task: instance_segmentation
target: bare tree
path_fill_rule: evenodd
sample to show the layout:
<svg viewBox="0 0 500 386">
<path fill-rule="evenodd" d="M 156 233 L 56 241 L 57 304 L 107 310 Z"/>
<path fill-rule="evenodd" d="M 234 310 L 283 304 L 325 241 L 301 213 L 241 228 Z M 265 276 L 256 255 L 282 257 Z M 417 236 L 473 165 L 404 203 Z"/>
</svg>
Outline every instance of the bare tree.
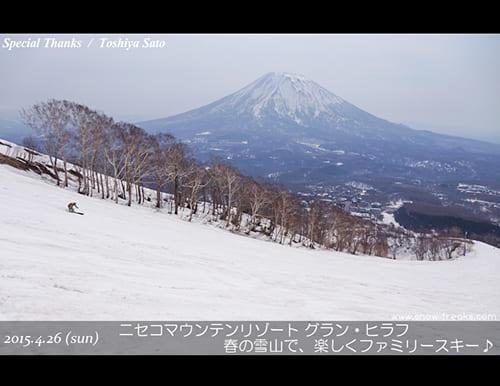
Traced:
<svg viewBox="0 0 500 386">
<path fill-rule="evenodd" d="M 93 171 L 92 176 L 92 186 L 97 185 L 98 192 L 102 193 L 100 198 L 105 199 L 104 175 L 106 174 L 106 161 L 104 153 L 104 150 L 107 145 L 107 134 L 113 124 L 113 119 L 105 115 L 104 113 L 92 111 L 91 113 L 91 132 L 90 167 Z"/>
<path fill-rule="evenodd" d="M 263 187 L 265 194 L 265 204 L 262 210 L 263 214 L 268 220 L 268 225 L 265 229 L 266 234 L 271 237 L 274 233 L 275 228 L 278 226 L 279 216 L 279 206 L 278 202 L 279 192 L 279 186 L 276 184 L 268 182 L 261 185 Z"/>
<path fill-rule="evenodd" d="M 325 240 L 324 244 L 326 248 L 335 248 L 339 239 L 339 229 L 343 215 L 343 211 L 337 206 L 334 204 L 330 205 L 326 212 L 325 221 Z"/>
<path fill-rule="evenodd" d="M 194 213 L 196 213 L 200 190 L 207 185 L 208 181 L 206 170 L 202 166 L 202 165 L 192 158 L 187 160 L 186 170 L 184 174 L 183 183 L 183 188 L 186 188 L 189 192 L 188 202 L 190 210 L 189 222 L 191 221 Z"/>
<path fill-rule="evenodd" d="M 275 186 L 268 186 L 267 192 L 268 194 L 272 215 L 271 220 L 271 227 L 275 232 L 274 239 L 281 244 L 283 244 L 289 229 L 293 223 L 292 219 L 296 211 L 296 205 L 295 196 L 287 189 L 282 185 L 277 185 Z"/>
<path fill-rule="evenodd" d="M 119 182 L 125 175 L 126 168 L 129 162 L 128 159 L 131 155 L 124 151 L 124 145 L 121 140 L 124 135 L 124 130 L 123 123 L 115 123 L 110 126 L 106 134 L 106 145 L 104 149 L 104 155 L 111 169 L 114 185 L 113 183 L 114 199 L 117 204 L 120 195 L 118 191 L 119 187 Z"/>
<path fill-rule="evenodd" d="M 148 136 L 144 130 L 130 123 L 122 123 L 119 125 L 118 138 L 121 143 L 121 148 L 123 163 L 123 178 L 126 183 L 127 188 L 128 200 L 127 206 L 131 206 L 132 200 L 132 188 L 134 184 L 139 184 L 141 183 L 146 172 L 146 168 L 151 157 L 151 148 L 149 145 Z"/>
<path fill-rule="evenodd" d="M 232 210 L 237 189 L 239 183 L 241 178 L 239 171 L 235 168 L 228 164 L 223 170 L 224 174 L 223 175 L 224 187 L 226 191 L 227 199 L 227 209 L 228 207 L 227 216 L 227 221 L 226 226 L 229 226 L 232 218 Z"/>
<path fill-rule="evenodd" d="M 251 217 L 249 225 L 250 225 L 249 230 L 255 230 L 257 218 L 262 215 L 262 210 L 267 203 L 269 203 L 269 198 L 264 188 L 252 178 L 248 176 L 248 178 L 243 179 L 241 186 L 241 193 L 242 197 L 248 204 L 250 208 L 250 213 Z"/>
<path fill-rule="evenodd" d="M 207 172 L 209 176 L 210 180 L 211 193 L 212 205 L 212 216 L 218 215 L 220 207 L 222 207 L 222 214 L 221 219 L 225 218 L 225 210 L 224 189 L 223 172 L 224 162 L 221 158 L 217 157 L 211 157 L 208 163 L 207 168 Z"/>
<path fill-rule="evenodd" d="M 429 237 L 425 234 L 422 233 L 417 236 L 414 244 L 412 248 L 412 252 L 414 253 L 417 260 L 421 261 L 426 259 L 429 249 L 430 245 L 429 241 Z"/>
<path fill-rule="evenodd" d="M 389 253 L 389 247 L 387 235 L 383 232 L 378 231 L 376 235 L 375 243 L 373 249 L 373 253 L 375 256 L 382 257 L 387 257 Z"/>
<path fill-rule="evenodd" d="M 72 124 L 74 127 L 76 142 L 76 149 L 79 156 L 79 160 L 82 171 L 81 173 L 83 177 L 83 187 L 79 192 L 86 195 L 90 195 L 91 155 L 92 134 L 94 112 L 86 106 L 76 103 L 71 103 L 71 112 Z"/>
<path fill-rule="evenodd" d="M 151 159 L 152 167 L 150 177 L 151 175 L 151 181 L 156 189 L 157 202 L 156 207 L 161 209 L 162 203 L 162 192 L 169 182 L 169 153 L 176 139 L 170 134 L 159 133 L 152 138 L 151 145 L 152 154 Z"/>
<path fill-rule="evenodd" d="M 44 150 L 49 157 L 49 160 L 57 180 L 57 185 L 60 186 L 60 179 L 58 171 L 58 160 L 61 156 L 63 160 L 65 177 L 64 186 L 68 186 L 68 180 L 66 163 L 67 149 L 70 142 L 70 137 L 69 126 L 71 119 L 69 112 L 69 102 L 64 100 L 59 100 L 51 99 L 46 102 L 42 102 L 34 105 L 27 109 L 22 109 L 20 112 L 21 117 L 26 125 L 32 128 L 37 134 L 42 142 Z"/>
<path fill-rule="evenodd" d="M 187 157 L 190 152 L 189 148 L 185 144 L 180 142 L 175 141 L 171 143 L 171 144 L 168 150 L 168 158 L 166 166 L 166 174 L 171 182 L 173 182 L 174 188 L 174 203 L 175 207 L 174 212 L 177 216 L 181 200 L 180 193 L 181 183 L 187 167 Z"/>
<path fill-rule="evenodd" d="M 232 207 L 234 203 L 237 188 L 241 178 L 239 171 L 231 165 L 219 158 L 211 158 L 209 165 L 209 171 L 212 182 L 214 185 L 213 195 L 218 195 L 217 201 L 221 201 L 223 205 L 223 214 L 226 221 L 226 227 L 231 223 L 232 211 Z"/>
<path fill-rule="evenodd" d="M 461 240 L 457 238 L 453 235 L 459 232 L 454 233 L 453 230 L 447 233 L 440 237 L 440 242 L 441 248 L 444 252 L 447 259 L 452 259 L 455 251 L 461 251 L 463 247 Z"/>
<path fill-rule="evenodd" d="M 308 229 L 309 247 L 313 248 L 315 241 L 320 242 L 322 241 L 318 234 L 319 229 L 321 229 L 321 225 L 320 222 L 324 213 L 324 209 L 322 203 L 317 200 L 313 200 L 309 205 L 308 212 L 307 210 L 308 216 Z"/>
</svg>

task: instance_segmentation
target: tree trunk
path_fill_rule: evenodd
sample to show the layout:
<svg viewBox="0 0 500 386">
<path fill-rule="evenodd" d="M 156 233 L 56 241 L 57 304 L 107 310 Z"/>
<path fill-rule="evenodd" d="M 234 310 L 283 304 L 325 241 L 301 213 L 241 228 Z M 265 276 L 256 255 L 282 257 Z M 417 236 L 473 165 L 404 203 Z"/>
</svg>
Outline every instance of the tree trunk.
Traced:
<svg viewBox="0 0 500 386">
<path fill-rule="evenodd" d="M 49 155 L 49 158 L 54 171 L 54 173 L 56 177 L 57 182 L 57 186 L 60 186 L 60 180 L 57 169 L 57 156 L 52 157 L 52 156 Z"/>
<path fill-rule="evenodd" d="M 123 199 L 127 199 L 127 191 L 124 185 L 124 183 L 125 182 L 121 181 L 121 185 L 122 191 Z"/>
<path fill-rule="evenodd" d="M 127 206 L 131 207 L 132 197 L 132 184 L 128 182 L 127 183 L 128 199 L 128 201 Z"/>
<path fill-rule="evenodd" d="M 67 187 L 68 187 L 68 177 L 67 166 L 67 162 L 66 157 L 63 157 L 63 161 L 65 177 L 64 186 Z"/>
<path fill-rule="evenodd" d="M 101 192 L 101 188 L 100 184 L 99 177 L 96 170 L 94 170 L 94 176 L 95 184 L 97 187 L 97 193 L 100 193 Z"/>
<path fill-rule="evenodd" d="M 115 203 L 119 204 L 118 203 L 118 181 L 115 175 L 114 182 L 114 189 L 115 199 Z"/>
<path fill-rule="evenodd" d="M 157 195 L 157 202 L 156 206 L 157 208 L 161 208 L 162 206 L 161 201 L 162 197 L 160 196 L 162 196 L 161 191 L 159 185 L 158 186 L 156 191 Z"/>
<path fill-rule="evenodd" d="M 104 188 L 105 190 L 104 183 L 103 175 L 101 172 L 99 175 L 101 187 L 101 198 L 104 199 L 105 197 L 105 193 Z"/>
<path fill-rule="evenodd" d="M 175 208 L 174 214 L 176 215 L 178 214 L 179 198 L 179 177 L 176 175 L 174 179 L 174 198 L 175 204 L 174 202 Z"/>
<path fill-rule="evenodd" d="M 206 202 L 206 194 L 205 187 L 203 187 L 203 214 L 205 214 Z"/>
<path fill-rule="evenodd" d="M 108 176 L 107 173 L 105 177 L 106 185 L 106 197 L 108 200 L 110 196 L 109 187 L 109 183 Z"/>
</svg>

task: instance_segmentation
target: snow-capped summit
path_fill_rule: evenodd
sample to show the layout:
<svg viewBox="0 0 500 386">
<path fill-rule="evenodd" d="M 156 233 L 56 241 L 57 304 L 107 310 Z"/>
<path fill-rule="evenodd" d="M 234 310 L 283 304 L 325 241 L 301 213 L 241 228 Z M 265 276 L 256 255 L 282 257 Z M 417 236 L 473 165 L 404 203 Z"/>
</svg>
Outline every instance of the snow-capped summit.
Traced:
<svg viewBox="0 0 500 386">
<path fill-rule="evenodd" d="M 204 150 L 225 148 L 230 144 L 247 142 L 250 148 L 274 145 L 281 147 L 300 143 L 313 141 L 317 144 L 322 142 L 330 141 L 334 135 L 337 141 L 347 134 L 351 143 L 353 136 L 358 137 L 385 127 L 393 128 L 395 125 L 374 116 L 356 107 L 303 75 L 285 72 L 272 72 L 262 76 L 239 90 L 208 105 L 166 118 L 141 123 L 142 127 L 153 132 L 161 131 L 168 132 L 181 139 L 197 144 L 205 144 Z M 201 132 L 209 132 L 212 134 L 201 139 L 196 135 Z M 264 149 L 272 152 L 275 149 Z"/>
<path fill-rule="evenodd" d="M 239 90 L 208 105 L 170 117 L 142 123 L 146 129 L 163 131 L 178 125 L 182 126 L 183 132 L 179 137 L 198 133 L 200 126 L 204 126 L 209 122 L 213 127 L 209 131 L 215 134 L 220 134 L 228 130 L 232 133 L 237 132 L 242 128 L 272 128 L 278 126 L 286 126 L 290 129 L 299 126 L 303 128 L 350 128 L 342 122 L 364 121 L 376 118 L 361 110 L 303 75 L 284 72 L 272 72 L 262 76 Z"/>
<path fill-rule="evenodd" d="M 276 114 L 282 118 L 290 118 L 300 124 L 305 117 L 316 118 L 321 114 L 330 112 L 333 106 L 344 102 L 344 100 L 302 75 L 282 72 L 272 72 L 261 77 L 242 89 L 230 95 L 213 108 L 218 109 L 236 108 L 238 114 L 250 114 L 257 118 L 261 118 L 266 114 Z"/>
</svg>

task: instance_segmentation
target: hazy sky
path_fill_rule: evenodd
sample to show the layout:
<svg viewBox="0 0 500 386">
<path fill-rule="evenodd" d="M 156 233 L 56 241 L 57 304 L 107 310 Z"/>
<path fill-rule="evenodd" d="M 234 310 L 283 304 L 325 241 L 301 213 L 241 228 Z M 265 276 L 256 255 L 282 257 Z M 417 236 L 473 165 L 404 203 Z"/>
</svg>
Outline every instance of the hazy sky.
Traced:
<svg viewBox="0 0 500 386">
<path fill-rule="evenodd" d="M 377 116 L 395 122 L 443 133 L 500 141 L 500 35 L 419 35 L 309 34 L 305 35 L 281 34 L 152 35 L 40 35 L 0 34 L 0 117 L 11 114 L 19 109 L 50 98 L 73 100 L 105 112 L 117 119 L 141 120 L 165 117 L 207 104 L 239 89 L 268 72 L 290 72 L 302 74 L 355 105 Z M 144 47 L 144 38 L 162 41 L 164 48 Z M 121 43 L 138 42 L 139 47 L 113 47 L 121 37 Z M 73 48 L 57 47 L 65 41 L 73 44 Z M 35 47 L 10 47 L 12 43 Z"/>
</svg>

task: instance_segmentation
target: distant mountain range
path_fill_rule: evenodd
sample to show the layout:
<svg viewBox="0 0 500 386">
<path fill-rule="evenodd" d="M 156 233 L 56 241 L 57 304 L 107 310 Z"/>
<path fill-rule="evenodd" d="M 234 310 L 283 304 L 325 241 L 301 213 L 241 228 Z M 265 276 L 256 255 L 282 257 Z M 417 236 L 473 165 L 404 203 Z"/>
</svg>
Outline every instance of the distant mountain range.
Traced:
<svg viewBox="0 0 500 386">
<path fill-rule="evenodd" d="M 19 119 L 14 119 L 10 117 L 0 117 L 0 136 L 3 138 L 16 143 L 21 144 L 23 139 L 27 136 L 34 135 L 34 131 L 30 128 L 26 127 Z"/>
<path fill-rule="evenodd" d="M 289 184 L 332 184 L 355 179 L 360 181 L 387 178 L 392 180 L 403 179 L 422 179 L 430 181 L 467 180 L 500 180 L 500 145 L 417 130 L 379 118 L 359 108 L 301 75 L 286 73 L 268 73 L 236 92 L 205 106 L 166 118 L 142 122 L 138 124 L 150 132 L 167 132 L 190 144 L 199 158 L 206 159 L 215 154 L 229 160 L 244 172 L 253 175 L 270 176 Z"/>
</svg>

